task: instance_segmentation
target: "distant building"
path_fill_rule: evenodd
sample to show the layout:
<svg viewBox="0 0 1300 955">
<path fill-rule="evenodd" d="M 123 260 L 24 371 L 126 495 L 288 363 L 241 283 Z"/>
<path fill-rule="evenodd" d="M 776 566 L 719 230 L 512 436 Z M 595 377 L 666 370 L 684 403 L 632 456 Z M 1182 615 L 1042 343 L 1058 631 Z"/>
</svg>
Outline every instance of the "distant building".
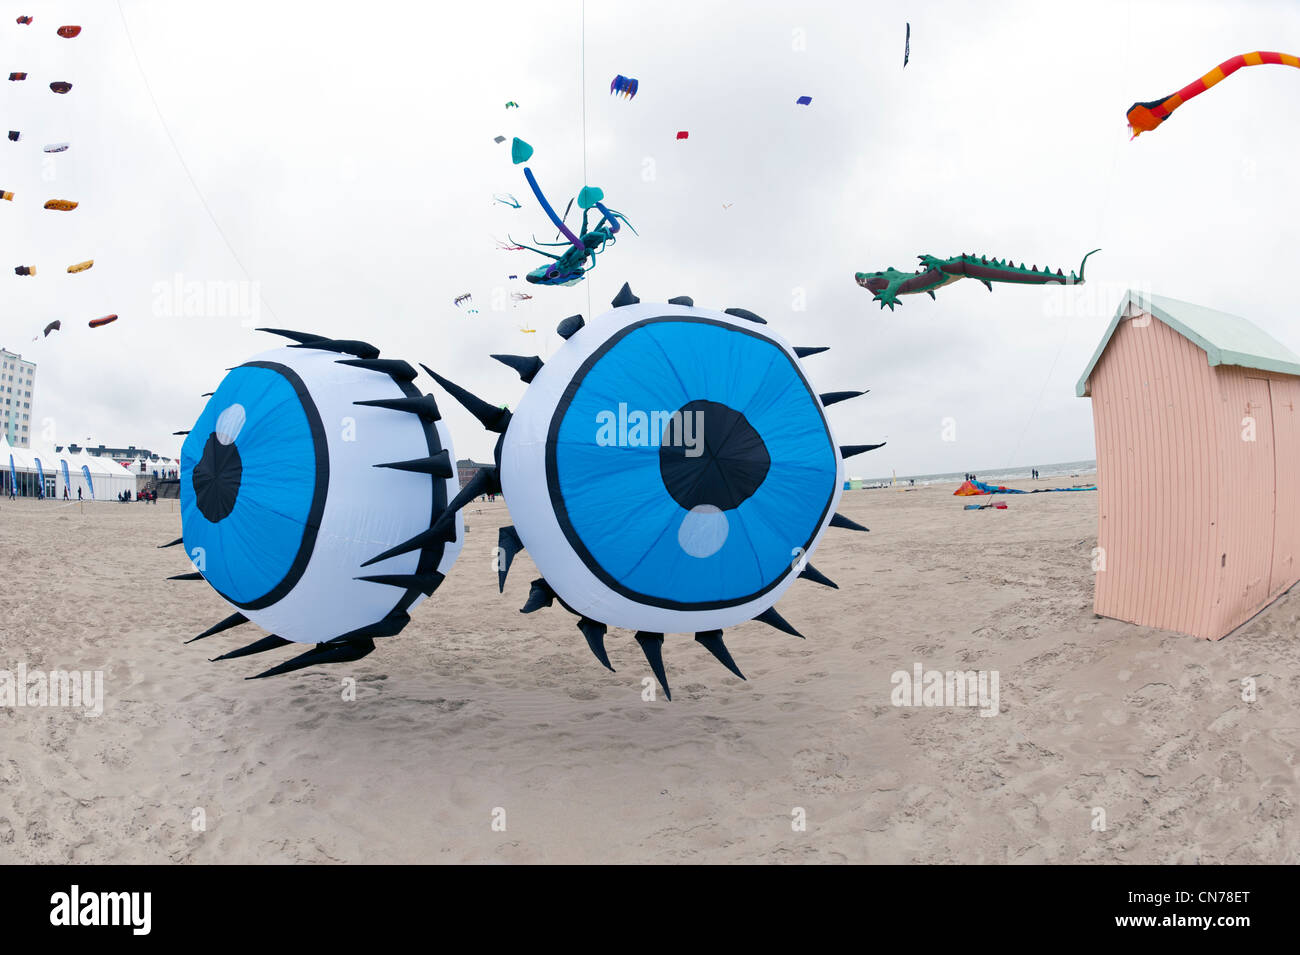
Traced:
<svg viewBox="0 0 1300 955">
<path fill-rule="evenodd" d="M 495 468 L 495 464 L 486 464 L 475 462 L 470 459 L 461 459 L 456 462 L 458 475 L 459 485 L 463 489 L 479 470 Z"/>
<path fill-rule="evenodd" d="M 97 447 L 82 447 L 74 443 L 67 446 L 67 450 L 73 454 L 82 453 L 96 457 L 109 459 L 120 465 L 127 464 L 133 473 L 151 475 L 154 470 L 159 471 L 159 477 L 167 477 L 166 472 L 179 468 L 179 460 L 173 457 L 159 454 L 146 449 L 137 448 L 133 445 L 125 448 L 108 447 L 102 444 Z M 61 446 L 55 450 L 63 450 Z"/>
<path fill-rule="evenodd" d="M 31 439 L 31 411 L 36 363 L 22 359 L 20 355 L 0 348 L 0 433 L 4 434 L 10 444 L 16 447 L 29 448 Z"/>
</svg>

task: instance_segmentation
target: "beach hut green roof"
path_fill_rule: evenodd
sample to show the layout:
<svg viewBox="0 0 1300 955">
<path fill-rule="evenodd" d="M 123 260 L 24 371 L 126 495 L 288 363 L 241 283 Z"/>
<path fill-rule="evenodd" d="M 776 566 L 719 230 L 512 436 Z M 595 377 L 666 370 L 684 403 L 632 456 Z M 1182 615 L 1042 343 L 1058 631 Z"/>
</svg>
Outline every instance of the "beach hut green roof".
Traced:
<svg viewBox="0 0 1300 955">
<path fill-rule="evenodd" d="M 1154 316 L 1206 352 L 1209 366 L 1229 365 L 1300 376 L 1300 357 L 1245 318 L 1170 298 L 1130 290 L 1120 304 L 1097 348 L 1076 385 L 1076 396 L 1088 396 L 1088 380 L 1130 304 Z"/>
</svg>

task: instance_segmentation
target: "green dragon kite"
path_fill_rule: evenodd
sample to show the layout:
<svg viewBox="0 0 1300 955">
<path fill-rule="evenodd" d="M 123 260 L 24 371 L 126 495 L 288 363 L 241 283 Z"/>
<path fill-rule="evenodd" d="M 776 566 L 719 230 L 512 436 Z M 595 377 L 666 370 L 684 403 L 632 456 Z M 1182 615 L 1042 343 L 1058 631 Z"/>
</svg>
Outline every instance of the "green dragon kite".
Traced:
<svg viewBox="0 0 1300 955">
<path fill-rule="evenodd" d="M 927 293 L 933 298 L 935 289 L 968 277 L 982 282 L 991 290 L 993 281 L 1020 284 L 1049 284 L 1072 285 L 1084 283 L 1084 268 L 1088 257 L 1101 249 L 1096 249 L 1084 256 L 1077 274 L 1065 275 L 1060 269 L 1053 273 L 1049 268 L 1039 271 L 1036 265 L 1028 269 L 1009 261 L 965 254 L 949 259 L 942 259 L 929 255 L 920 255 L 921 269 L 914 273 L 901 272 L 891 267 L 880 272 L 858 272 L 855 277 L 857 284 L 873 293 L 874 300 L 879 301 L 882 309 L 887 305 L 892 311 L 899 302 L 899 295 Z"/>
</svg>

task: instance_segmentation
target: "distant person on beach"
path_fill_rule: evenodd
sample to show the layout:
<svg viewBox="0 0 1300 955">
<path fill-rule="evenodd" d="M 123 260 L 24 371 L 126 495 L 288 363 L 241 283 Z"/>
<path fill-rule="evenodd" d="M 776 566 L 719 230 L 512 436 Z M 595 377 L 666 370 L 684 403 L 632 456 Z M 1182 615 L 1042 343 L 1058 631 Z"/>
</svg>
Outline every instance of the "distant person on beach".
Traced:
<svg viewBox="0 0 1300 955">
<path fill-rule="evenodd" d="M 82 489 L 79 485 L 78 490 L 78 501 L 82 501 Z"/>
</svg>

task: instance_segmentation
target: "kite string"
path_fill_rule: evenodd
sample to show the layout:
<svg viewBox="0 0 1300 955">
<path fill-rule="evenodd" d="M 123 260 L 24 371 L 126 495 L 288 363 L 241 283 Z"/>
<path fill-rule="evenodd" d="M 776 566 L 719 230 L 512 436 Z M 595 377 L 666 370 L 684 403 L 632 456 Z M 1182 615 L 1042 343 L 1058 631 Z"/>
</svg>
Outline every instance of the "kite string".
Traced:
<svg viewBox="0 0 1300 955">
<path fill-rule="evenodd" d="M 586 111 L 585 58 L 585 0 L 582 0 L 581 9 L 580 66 L 580 86 L 582 129 L 582 187 L 587 187 L 587 134 Z M 588 309 L 588 317 L 592 317 L 592 300 L 591 285 L 589 281 L 587 285 Z"/>
<path fill-rule="evenodd" d="M 258 299 L 279 325 L 278 315 L 262 295 L 259 284 L 253 280 L 250 272 L 244 265 L 211 209 L 191 172 L 163 115 L 142 65 L 121 5 L 121 0 L 115 0 L 126 38 L 136 66 L 159 121 L 194 192 L 236 264 L 256 291 Z"/>
</svg>

